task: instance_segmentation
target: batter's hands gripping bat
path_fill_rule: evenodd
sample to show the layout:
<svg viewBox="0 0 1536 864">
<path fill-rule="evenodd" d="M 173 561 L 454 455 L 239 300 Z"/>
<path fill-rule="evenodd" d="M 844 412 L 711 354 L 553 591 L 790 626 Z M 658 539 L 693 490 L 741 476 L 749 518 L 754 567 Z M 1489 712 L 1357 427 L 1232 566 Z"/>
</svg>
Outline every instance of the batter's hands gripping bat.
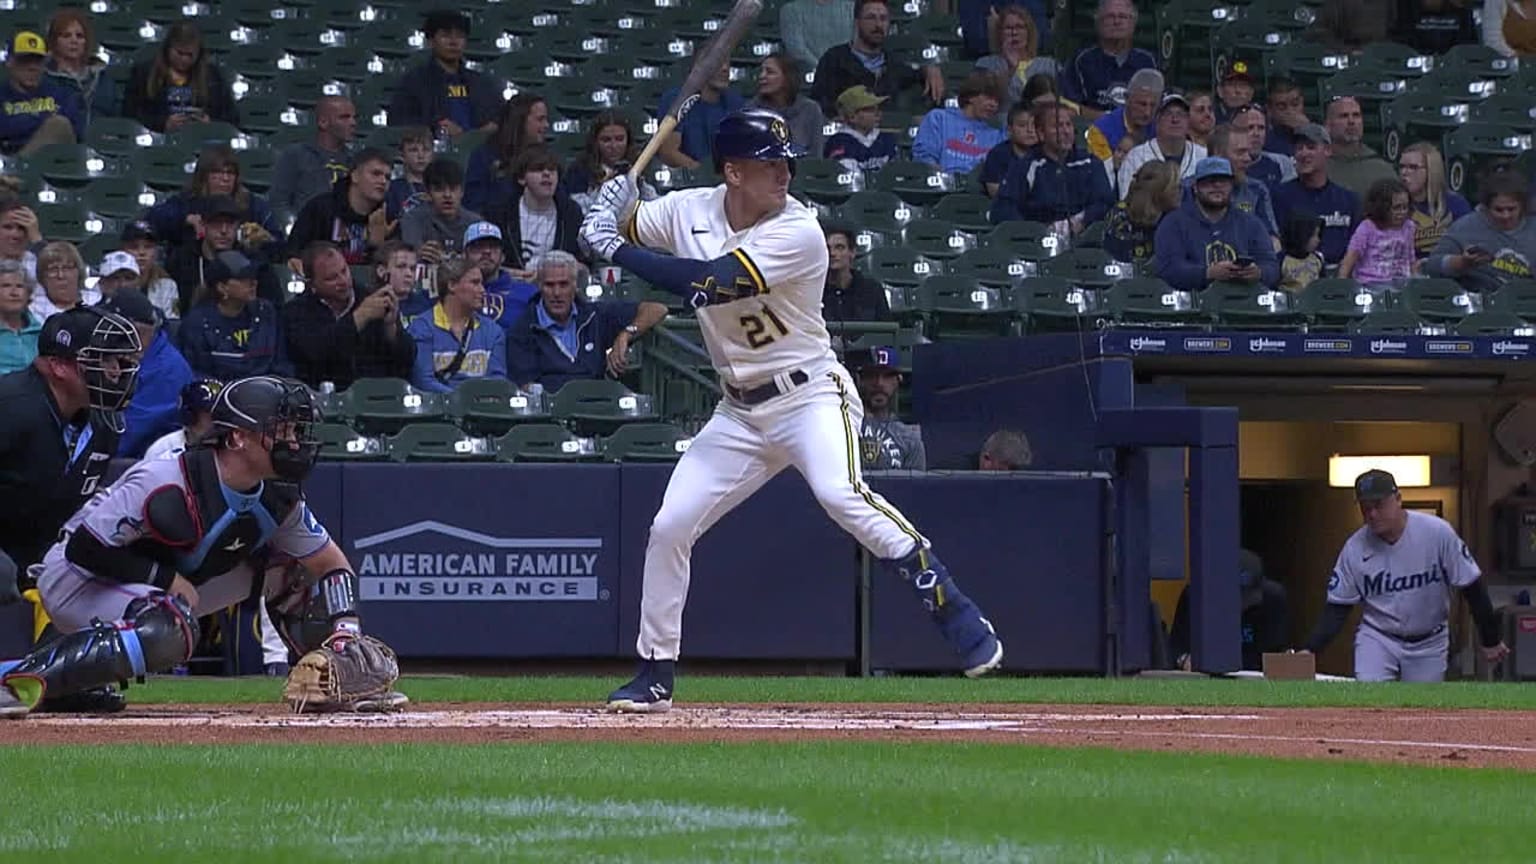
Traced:
<svg viewBox="0 0 1536 864">
<path fill-rule="evenodd" d="M 704 85 L 727 61 L 735 47 L 763 7 L 762 0 L 737 0 L 730 13 L 717 32 L 695 55 L 693 65 L 673 104 L 669 106 L 656 131 L 629 169 L 628 176 L 637 185 L 640 176 L 663 142 L 675 129 L 681 119 L 697 100 Z"/>
</svg>

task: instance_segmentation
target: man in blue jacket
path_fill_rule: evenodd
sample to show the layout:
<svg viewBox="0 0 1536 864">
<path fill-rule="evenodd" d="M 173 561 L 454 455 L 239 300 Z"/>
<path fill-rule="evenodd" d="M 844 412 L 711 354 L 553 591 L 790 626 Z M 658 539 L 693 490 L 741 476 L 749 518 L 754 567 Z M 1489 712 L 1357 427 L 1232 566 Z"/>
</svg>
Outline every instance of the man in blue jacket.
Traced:
<svg viewBox="0 0 1536 864">
<path fill-rule="evenodd" d="M 1103 162 L 1075 145 L 1075 129 L 1071 110 L 1057 103 L 1046 103 L 1035 108 L 1035 120 L 1041 141 L 1032 154 L 1016 162 L 1009 170 L 999 190 L 990 214 L 993 223 L 1020 219 L 1055 225 L 1075 236 L 1093 223 L 1102 220 L 1116 201 Z"/>
<path fill-rule="evenodd" d="M 667 316 L 666 305 L 653 302 L 610 301 L 594 303 L 584 301 L 577 281 L 582 267 L 570 253 L 555 251 L 542 256 L 538 271 L 540 294 L 529 303 L 528 310 L 507 334 L 508 375 L 521 389 L 535 383 L 551 394 L 570 380 L 618 377 L 626 370 L 626 357 L 630 344 Z"/>
<path fill-rule="evenodd" d="M 1279 266 L 1267 229 L 1258 218 L 1231 205 L 1233 171 L 1228 159 L 1208 156 L 1197 165 L 1194 177 L 1194 197 L 1163 218 L 1155 234 L 1154 273 L 1176 289 L 1193 292 L 1201 290 L 1214 282 L 1256 282 L 1272 289 L 1279 281 Z"/>
<path fill-rule="evenodd" d="M 20 31 L 12 40 L 6 63 L 8 78 L 0 88 L 0 153 L 25 155 L 52 143 L 72 143 L 82 140 L 85 132 L 83 111 L 77 94 L 45 78 L 46 45 L 42 37 L 30 31 Z"/>
<path fill-rule="evenodd" d="M 144 348 L 137 385 L 124 412 L 124 430 L 116 450 L 119 457 L 138 458 L 143 456 L 147 447 L 161 436 L 180 428 L 180 393 L 194 377 L 190 366 L 161 327 L 160 315 L 146 295 L 139 290 L 118 290 L 98 304 L 98 308 L 119 315 L 133 325 Z"/>
</svg>

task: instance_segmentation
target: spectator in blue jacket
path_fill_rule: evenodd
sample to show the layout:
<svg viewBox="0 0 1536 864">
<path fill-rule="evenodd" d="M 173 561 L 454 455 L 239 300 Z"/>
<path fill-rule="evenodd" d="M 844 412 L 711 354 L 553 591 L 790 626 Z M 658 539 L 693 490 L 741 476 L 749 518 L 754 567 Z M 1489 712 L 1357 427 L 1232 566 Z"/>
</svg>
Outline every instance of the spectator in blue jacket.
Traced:
<svg viewBox="0 0 1536 864">
<path fill-rule="evenodd" d="M 438 301 L 429 312 L 412 320 L 407 331 L 416 344 L 416 353 L 410 381 L 416 388 L 431 392 L 450 392 L 461 382 L 474 378 L 507 376 L 505 331 L 481 313 L 486 298 L 480 267 L 463 255 L 454 255 L 446 258 L 436 269 Z"/>
<path fill-rule="evenodd" d="M 912 152 L 914 160 L 935 166 L 946 172 L 961 174 L 966 173 L 985 158 L 992 147 L 1006 140 L 1006 133 L 993 124 L 1004 91 L 997 78 L 989 72 L 977 71 L 968 76 L 957 90 L 958 108 L 936 108 L 925 114 L 913 143 Z"/>
<path fill-rule="evenodd" d="M 50 18 L 46 38 L 49 54 L 45 67 L 48 80 L 77 95 L 82 111 L 83 125 L 88 128 L 92 117 L 111 117 L 119 114 L 120 98 L 117 85 L 107 75 L 108 62 L 100 55 L 88 12 L 80 8 L 66 6 L 56 10 Z"/>
<path fill-rule="evenodd" d="M 479 129 L 494 131 L 503 100 L 500 85 L 493 79 L 464 66 L 464 49 L 470 30 L 470 20 L 462 11 L 438 10 L 426 14 L 423 29 L 430 55 L 426 62 L 404 73 L 388 106 L 387 115 L 391 126 L 428 125 L 439 138 L 456 139 L 467 131 Z"/>
<path fill-rule="evenodd" d="M 881 105 L 888 97 L 877 96 L 865 86 L 858 85 L 847 89 L 838 96 L 836 104 L 840 122 L 826 139 L 823 157 L 837 161 L 849 170 L 876 171 L 889 161 L 899 158 L 899 148 L 895 134 L 879 129 L 882 117 Z"/>
<path fill-rule="evenodd" d="M 1085 117 L 1091 120 L 1114 109 L 1124 101 L 1125 90 L 1133 74 L 1142 69 L 1155 69 L 1158 61 L 1150 52 L 1133 47 L 1137 18 L 1137 10 L 1133 0 L 1100 0 L 1096 15 L 1097 43 L 1078 52 L 1060 76 L 1066 98 L 1081 105 Z"/>
<path fill-rule="evenodd" d="M 180 393 L 194 378 L 191 367 L 161 328 L 161 316 L 145 294 L 135 290 L 119 290 L 106 297 L 97 307 L 121 316 L 134 326 L 144 347 L 140 367 L 140 375 L 129 403 L 124 412 L 124 431 L 119 441 L 117 456 L 140 459 L 152 442 L 180 427 Z"/>
<path fill-rule="evenodd" d="M 505 259 L 503 232 L 493 222 L 481 221 L 468 226 L 463 237 L 462 245 L 466 256 L 480 268 L 485 289 L 484 315 L 495 321 L 505 330 L 511 330 L 521 318 L 539 289 L 533 282 L 521 278 L 503 265 Z"/>
<path fill-rule="evenodd" d="M 1360 200 L 1354 193 L 1335 183 L 1329 178 L 1329 163 L 1331 155 L 1331 138 L 1326 129 L 1315 124 L 1308 124 L 1298 128 L 1293 136 L 1297 178 L 1274 188 L 1273 205 L 1278 224 L 1286 224 L 1292 211 L 1306 210 L 1322 220 L 1320 251 L 1328 265 L 1335 266 L 1342 260 L 1360 212 Z"/>
<path fill-rule="evenodd" d="M 0 87 L 0 153 L 26 155 L 52 143 L 72 143 L 83 139 L 85 131 L 84 114 L 77 94 L 45 78 L 46 44 L 41 36 L 29 31 L 21 31 L 14 35 L 6 61 L 7 79 Z"/>
<path fill-rule="evenodd" d="M 1039 142 L 1039 137 L 1034 124 L 1033 108 L 1030 104 L 1020 101 L 1011 106 L 1007 113 L 1007 139 L 994 146 L 984 159 L 980 179 L 987 196 L 995 198 L 1003 181 L 1014 164 L 1027 159 Z"/>
<path fill-rule="evenodd" d="M 995 223 L 1020 219 L 1056 225 L 1058 231 L 1078 235 L 1090 225 L 1103 219 L 1116 200 L 1103 162 L 1075 145 L 1075 129 L 1071 109 L 1059 103 L 1043 103 L 1035 108 L 1035 123 L 1041 141 L 1032 155 L 1012 166 L 996 196 L 991 211 L 991 220 Z"/>
<path fill-rule="evenodd" d="M 1201 290 L 1214 282 L 1236 282 L 1259 283 L 1272 289 L 1279 281 L 1279 264 L 1267 229 L 1258 218 L 1231 205 L 1233 171 L 1227 158 L 1207 157 L 1197 165 L 1194 178 L 1195 197 L 1164 217 L 1155 234 L 1153 268 L 1156 274 L 1175 289 L 1193 292 Z"/>
<path fill-rule="evenodd" d="M 259 375 L 292 376 L 276 308 L 270 301 L 256 296 L 260 266 L 244 254 L 233 250 L 220 252 L 205 265 L 203 289 L 184 319 L 179 332 L 184 356 L 193 370 L 200 375 L 227 381 Z"/>
<path fill-rule="evenodd" d="M 618 301 L 586 303 L 580 291 L 583 269 L 574 256 L 559 251 L 545 254 L 538 268 L 540 292 L 508 336 L 508 364 L 510 377 L 521 389 L 537 383 L 547 392 L 555 392 L 568 381 L 579 379 L 602 379 L 605 375 L 620 376 L 627 367 L 626 357 L 631 343 L 666 317 L 667 307 L 662 303 Z"/>
</svg>

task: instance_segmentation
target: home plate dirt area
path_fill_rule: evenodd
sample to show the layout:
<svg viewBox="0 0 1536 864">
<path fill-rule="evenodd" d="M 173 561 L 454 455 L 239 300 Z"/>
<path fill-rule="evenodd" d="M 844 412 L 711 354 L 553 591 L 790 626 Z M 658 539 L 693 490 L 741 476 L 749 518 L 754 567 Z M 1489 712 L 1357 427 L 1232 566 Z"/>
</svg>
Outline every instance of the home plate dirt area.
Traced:
<svg viewBox="0 0 1536 864">
<path fill-rule="evenodd" d="M 218 743 L 495 743 L 551 741 L 694 742 L 700 741 L 921 740 L 1198 751 L 1267 756 L 1536 769 L 1536 712 L 1402 709 L 1253 709 L 1083 705 L 733 705 L 683 704 L 663 716 L 612 715 L 590 705 L 421 703 L 392 715 L 293 715 L 282 706 L 143 706 L 115 716 L 36 715 L 0 726 L 7 744 Z"/>
</svg>

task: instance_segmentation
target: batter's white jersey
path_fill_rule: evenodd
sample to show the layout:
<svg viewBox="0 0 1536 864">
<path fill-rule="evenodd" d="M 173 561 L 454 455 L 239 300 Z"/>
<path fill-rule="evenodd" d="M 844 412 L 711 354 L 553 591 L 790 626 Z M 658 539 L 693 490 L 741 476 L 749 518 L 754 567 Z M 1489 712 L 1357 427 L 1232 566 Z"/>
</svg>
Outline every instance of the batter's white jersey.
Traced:
<svg viewBox="0 0 1536 864">
<path fill-rule="evenodd" d="M 836 361 L 821 309 L 828 264 L 825 239 L 814 210 L 789 197 L 783 210 L 742 231 L 732 231 L 724 209 L 725 185 L 715 187 L 674 191 L 654 201 L 642 202 L 627 229 L 629 238 L 646 247 L 697 260 L 713 260 L 735 252 L 752 281 L 757 295 L 696 310 L 715 372 L 735 387 L 751 386 L 798 368 L 813 368 Z"/>
<path fill-rule="evenodd" d="M 1408 510 L 1405 530 L 1396 543 L 1386 543 L 1363 525 L 1344 543 L 1329 582 L 1328 603 L 1348 605 L 1364 603 L 1363 623 L 1379 631 L 1397 637 L 1410 637 L 1428 633 L 1448 622 L 1451 590 L 1467 587 L 1482 575 L 1467 546 L 1445 520 L 1430 514 Z"/>
</svg>

